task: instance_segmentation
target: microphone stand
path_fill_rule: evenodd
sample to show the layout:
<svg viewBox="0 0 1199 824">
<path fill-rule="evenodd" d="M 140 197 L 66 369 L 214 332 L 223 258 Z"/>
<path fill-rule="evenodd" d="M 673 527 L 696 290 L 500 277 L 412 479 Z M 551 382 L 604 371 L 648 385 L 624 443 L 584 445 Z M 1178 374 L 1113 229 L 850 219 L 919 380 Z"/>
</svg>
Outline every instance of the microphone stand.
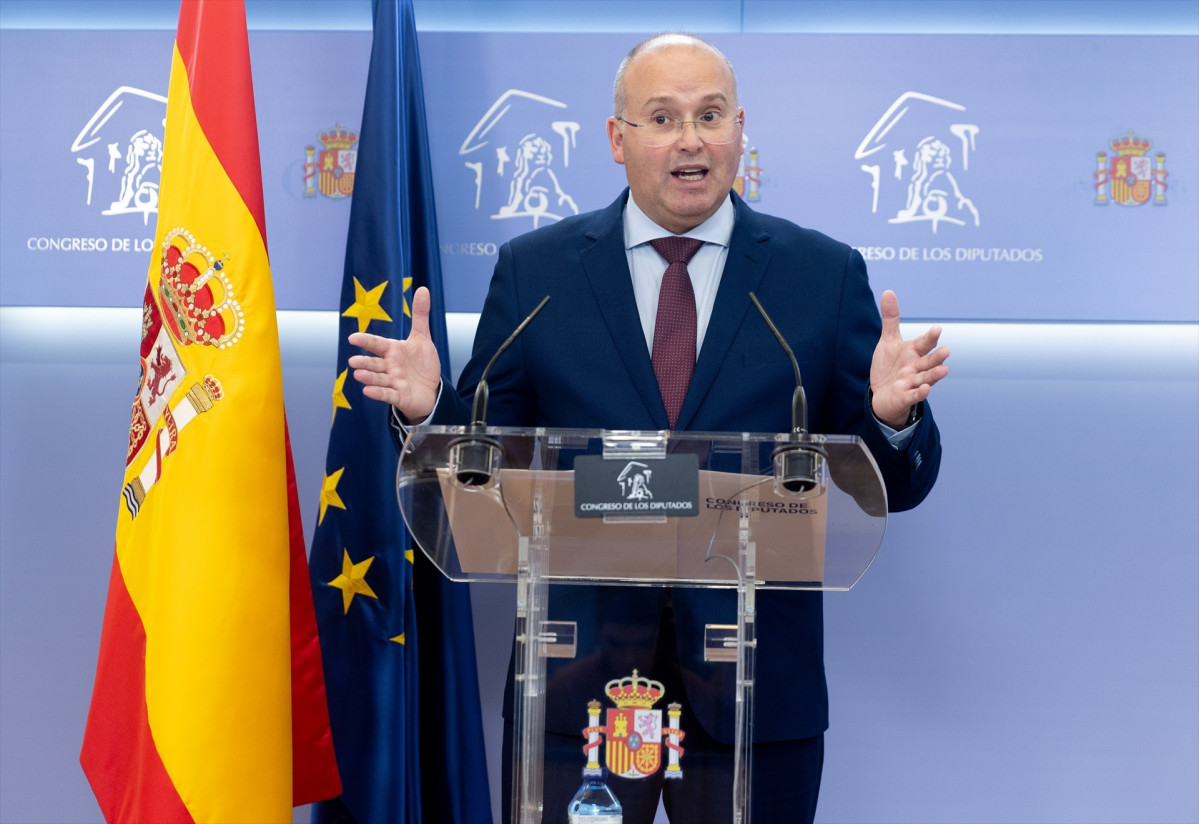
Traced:
<svg viewBox="0 0 1199 824">
<path fill-rule="evenodd" d="M 794 370 L 796 384 L 792 401 L 792 429 L 784 441 L 772 453 L 776 485 L 792 495 L 802 498 L 820 496 L 827 485 L 827 458 L 823 450 L 812 438 L 807 427 L 807 405 L 798 362 L 786 341 L 754 293 L 749 291 L 749 297 L 772 333 L 785 352 Z"/>
<path fill-rule="evenodd" d="M 498 441 L 485 435 L 486 427 L 486 413 L 489 394 L 487 376 L 498 359 L 524 330 L 550 300 L 547 294 L 495 352 L 483 371 L 477 385 L 473 401 L 471 420 L 467 435 L 452 442 L 449 447 L 449 464 L 452 478 L 463 487 L 483 487 L 492 483 L 503 463 L 503 450 Z"/>
</svg>

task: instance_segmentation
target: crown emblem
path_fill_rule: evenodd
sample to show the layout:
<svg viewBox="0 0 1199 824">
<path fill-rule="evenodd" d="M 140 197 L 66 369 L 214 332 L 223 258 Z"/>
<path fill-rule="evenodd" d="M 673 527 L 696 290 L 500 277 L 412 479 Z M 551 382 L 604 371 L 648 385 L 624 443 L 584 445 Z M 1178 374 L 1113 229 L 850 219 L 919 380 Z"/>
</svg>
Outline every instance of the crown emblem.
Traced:
<svg viewBox="0 0 1199 824">
<path fill-rule="evenodd" d="M 612 680 L 607 683 L 605 690 L 610 700 L 619 708 L 650 708 L 664 695 L 664 686 L 660 682 L 639 677 L 638 670 L 634 669 L 631 676 Z"/>
<path fill-rule="evenodd" d="M 326 148 L 332 150 L 343 150 L 351 148 L 358 140 L 358 133 L 347 130 L 339 123 L 334 128 L 319 133 L 319 139 Z"/>
<path fill-rule="evenodd" d="M 1143 156 L 1148 151 L 1152 144 L 1151 140 L 1137 136 L 1130 130 L 1128 137 L 1121 137 L 1113 138 L 1110 142 L 1111 148 L 1120 156 Z"/>
<path fill-rule="evenodd" d="M 207 248 L 197 243 L 194 237 L 183 228 L 175 228 L 164 237 L 159 290 L 167 325 L 173 337 L 184 345 L 201 344 L 224 349 L 237 343 L 244 331 L 244 313 L 234 297 L 234 291 L 224 271 L 227 256 L 218 261 Z"/>
</svg>

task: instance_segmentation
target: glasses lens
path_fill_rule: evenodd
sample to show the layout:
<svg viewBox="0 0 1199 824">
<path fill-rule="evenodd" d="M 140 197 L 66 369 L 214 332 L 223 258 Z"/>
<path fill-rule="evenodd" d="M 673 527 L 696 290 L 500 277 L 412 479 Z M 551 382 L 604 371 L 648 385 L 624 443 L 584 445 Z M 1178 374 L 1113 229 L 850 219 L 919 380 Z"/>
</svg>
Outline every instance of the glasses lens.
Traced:
<svg viewBox="0 0 1199 824">
<path fill-rule="evenodd" d="M 694 128 L 699 138 L 705 143 L 711 145 L 723 145 L 733 142 L 737 136 L 737 129 L 740 123 L 740 118 L 731 118 L 715 123 L 703 121 L 673 121 L 662 124 L 651 122 L 642 129 L 645 133 L 644 144 L 649 147 L 662 147 L 670 145 L 679 139 L 683 129 Z"/>
</svg>

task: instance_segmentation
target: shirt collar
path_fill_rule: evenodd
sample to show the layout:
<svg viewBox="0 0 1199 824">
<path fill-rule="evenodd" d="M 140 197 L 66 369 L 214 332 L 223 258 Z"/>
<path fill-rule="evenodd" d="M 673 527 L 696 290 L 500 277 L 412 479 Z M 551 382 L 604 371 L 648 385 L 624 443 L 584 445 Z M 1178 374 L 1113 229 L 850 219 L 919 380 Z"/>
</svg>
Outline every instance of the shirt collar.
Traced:
<svg viewBox="0 0 1199 824">
<path fill-rule="evenodd" d="M 635 202 L 630 191 L 624 213 L 624 237 L 626 250 L 636 247 L 672 233 L 657 224 L 646 215 Z M 729 245 L 734 226 L 735 212 L 730 196 L 726 196 L 725 200 L 714 214 L 703 223 L 682 235 L 726 247 Z"/>
</svg>

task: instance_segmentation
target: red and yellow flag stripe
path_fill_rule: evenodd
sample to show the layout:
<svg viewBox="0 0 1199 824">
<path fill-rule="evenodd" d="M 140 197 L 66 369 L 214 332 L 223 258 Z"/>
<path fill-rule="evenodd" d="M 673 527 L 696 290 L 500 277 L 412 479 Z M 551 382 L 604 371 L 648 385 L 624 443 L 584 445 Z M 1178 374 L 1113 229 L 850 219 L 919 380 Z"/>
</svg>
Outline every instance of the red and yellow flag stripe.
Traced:
<svg viewBox="0 0 1199 824">
<path fill-rule="evenodd" d="M 290 822 L 292 805 L 338 794 L 285 417 L 275 307 L 267 251 L 256 125 L 244 9 L 240 0 L 183 0 L 168 93 L 157 237 L 147 290 L 140 428 L 148 433 L 130 455 L 116 533 L 116 549 L 96 682 L 81 761 L 108 821 Z M 293 800 L 293 712 L 298 782 Z"/>
</svg>

